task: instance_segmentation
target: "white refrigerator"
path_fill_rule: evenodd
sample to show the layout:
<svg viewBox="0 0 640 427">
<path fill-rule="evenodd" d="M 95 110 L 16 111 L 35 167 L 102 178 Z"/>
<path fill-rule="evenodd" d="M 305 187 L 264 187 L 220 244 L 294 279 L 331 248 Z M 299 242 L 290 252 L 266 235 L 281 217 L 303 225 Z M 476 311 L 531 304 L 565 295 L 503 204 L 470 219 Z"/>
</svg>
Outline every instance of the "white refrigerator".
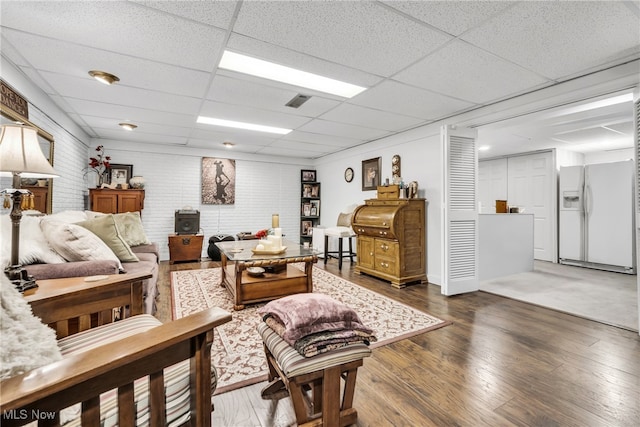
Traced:
<svg viewBox="0 0 640 427">
<path fill-rule="evenodd" d="M 574 265 L 631 274 L 636 273 L 634 226 L 634 167 L 633 160 L 619 162 L 605 163 L 577 166 L 561 167 L 559 177 L 559 253 L 560 263 Z"/>
</svg>

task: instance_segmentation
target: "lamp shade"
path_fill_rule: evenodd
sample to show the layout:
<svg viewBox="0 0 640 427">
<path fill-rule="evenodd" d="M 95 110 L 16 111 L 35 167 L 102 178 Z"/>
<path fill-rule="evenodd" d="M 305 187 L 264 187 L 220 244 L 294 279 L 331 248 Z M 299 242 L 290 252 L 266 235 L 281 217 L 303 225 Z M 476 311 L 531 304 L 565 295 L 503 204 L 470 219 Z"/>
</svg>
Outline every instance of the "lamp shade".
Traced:
<svg viewBox="0 0 640 427">
<path fill-rule="evenodd" d="M 2 125 L 0 133 L 0 172 L 8 172 L 13 175 L 18 174 L 23 178 L 53 178 L 59 176 L 45 157 L 40 147 L 38 139 L 36 128 L 20 125 Z"/>
</svg>

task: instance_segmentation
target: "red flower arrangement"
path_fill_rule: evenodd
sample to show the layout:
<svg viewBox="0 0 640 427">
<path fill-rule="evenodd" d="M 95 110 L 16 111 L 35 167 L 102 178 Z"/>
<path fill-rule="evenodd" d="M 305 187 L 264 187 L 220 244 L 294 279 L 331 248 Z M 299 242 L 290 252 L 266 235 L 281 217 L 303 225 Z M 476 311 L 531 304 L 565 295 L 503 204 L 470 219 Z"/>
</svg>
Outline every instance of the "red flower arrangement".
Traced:
<svg viewBox="0 0 640 427">
<path fill-rule="evenodd" d="M 95 150 L 97 153 L 96 157 L 90 157 L 89 162 L 86 173 L 91 172 L 95 172 L 98 177 L 98 185 L 101 185 L 104 179 L 105 172 L 110 168 L 110 163 L 111 157 L 105 155 L 105 151 L 103 145 L 98 145 Z"/>
</svg>

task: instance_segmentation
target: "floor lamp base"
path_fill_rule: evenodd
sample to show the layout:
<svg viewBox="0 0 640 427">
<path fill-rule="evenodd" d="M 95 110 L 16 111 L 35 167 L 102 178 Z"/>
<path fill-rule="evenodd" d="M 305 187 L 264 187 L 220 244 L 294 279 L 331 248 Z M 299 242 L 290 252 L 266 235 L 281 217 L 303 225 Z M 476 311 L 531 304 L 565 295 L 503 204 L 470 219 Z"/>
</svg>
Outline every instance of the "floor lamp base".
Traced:
<svg viewBox="0 0 640 427">
<path fill-rule="evenodd" d="M 32 288 L 38 287 L 35 280 L 33 276 L 28 275 L 27 271 L 20 265 L 13 265 L 5 268 L 5 273 L 13 285 L 21 292 L 25 291 Z"/>
</svg>

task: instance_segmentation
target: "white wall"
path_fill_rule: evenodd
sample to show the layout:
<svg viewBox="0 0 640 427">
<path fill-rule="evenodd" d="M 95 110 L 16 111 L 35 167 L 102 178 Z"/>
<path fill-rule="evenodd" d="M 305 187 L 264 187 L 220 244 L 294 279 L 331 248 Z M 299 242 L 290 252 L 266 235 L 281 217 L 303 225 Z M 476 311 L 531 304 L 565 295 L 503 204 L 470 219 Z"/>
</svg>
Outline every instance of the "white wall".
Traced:
<svg viewBox="0 0 640 427">
<path fill-rule="evenodd" d="M 391 178 L 391 157 L 397 153 L 401 158 L 401 174 L 404 182 L 419 181 L 419 197 L 426 198 L 427 236 L 427 275 L 430 283 L 440 284 L 440 255 L 441 223 L 442 174 L 439 124 L 410 131 L 403 134 L 390 137 L 359 147 L 317 160 L 316 165 L 319 181 L 323 182 L 322 199 L 321 225 L 328 226 L 334 225 L 339 213 L 346 207 L 352 204 L 362 204 L 367 199 L 376 198 L 376 191 L 362 191 L 362 161 L 377 157 L 382 157 L 381 179 L 383 183 L 387 177 Z M 348 167 L 353 167 L 356 176 L 350 184 L 344 180 L 344 170 Z"/>
</svg>

